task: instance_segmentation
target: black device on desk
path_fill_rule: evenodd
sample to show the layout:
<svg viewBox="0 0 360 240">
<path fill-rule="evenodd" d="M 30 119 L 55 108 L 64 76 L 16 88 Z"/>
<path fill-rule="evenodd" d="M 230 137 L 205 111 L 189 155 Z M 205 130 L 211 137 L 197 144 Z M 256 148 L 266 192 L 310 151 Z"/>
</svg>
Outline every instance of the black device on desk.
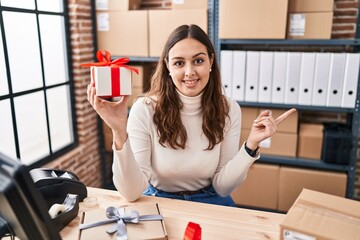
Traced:
<svg viewBox="0 0 360 240">
<path fill-rule="evenodd" d="M 60 240 L 61 238 L 55 222 L 53 222 L 48 213 L 45 202 L 32 180 L 27 167 L 18 161 L 0 153 L 0 234 L 0 238 L 6 235 L 12 236 L 16 235 L 21 240 L 33 239 L 40 240 Z"/>
<path fill-rule="evenodd" d="M 30 174 L 37 188 L 40 192 L 45 200 L 49 208 L 54 204 L 62 203 L 68 194 L 74 194 L 78 195 L 78 199 L 80 202 L 87 197 L 87 188 L 79 179 L 75 174 L 69 171 L 65 171 L 52 169 L 40 168 L 30 170 Z"/>
</svg>

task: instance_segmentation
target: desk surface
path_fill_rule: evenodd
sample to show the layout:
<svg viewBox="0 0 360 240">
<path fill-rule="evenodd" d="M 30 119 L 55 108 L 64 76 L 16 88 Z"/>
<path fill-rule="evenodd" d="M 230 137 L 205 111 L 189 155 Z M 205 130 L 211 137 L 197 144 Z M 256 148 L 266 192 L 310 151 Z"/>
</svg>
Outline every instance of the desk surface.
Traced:
<svg viewBox="0 0 360 240">
<path fill-rule="evenodd" d="M 87 212 L 99 209 L 105 209 L 110 206 L 118 207 L 125 205 L 134 205 L 148 203 L 159 203 L 165 223 L 166 230 L 168 234 L 168 239 L 183 239 L 185 229 L 189 221 L 200 224 L 202 231 L 202 239 L 206 240 L 217 239 L 215 240 L 224 239 L 228 240 L 233 239 L 280 239 L 280 224 L 285 216 L 284 214 L 261 211 L 238 208 L 228 207 L 177 200 L 163 198 L 143 196 L 135 202 L 131 203 L 125 201 L 117 191 L 93 188 L 88 188 L 88 197 L 97 197 L 98 206 L 94 207 L 85 207 L 83 203 L 80 203 L 80 207 L 79 216 L 61 231 L 61 235 L 64 240 L 77 240 L 79 236 L 79 230 L 80 216 L 81 212 Z"/>
</svg>

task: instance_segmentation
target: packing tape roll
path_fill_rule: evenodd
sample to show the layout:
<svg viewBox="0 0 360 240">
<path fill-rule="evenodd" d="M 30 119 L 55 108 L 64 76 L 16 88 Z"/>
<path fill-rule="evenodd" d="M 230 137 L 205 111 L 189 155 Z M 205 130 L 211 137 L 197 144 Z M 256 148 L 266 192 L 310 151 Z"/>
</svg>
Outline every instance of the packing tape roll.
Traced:
<svg viewBox="0 0 360 240">
<path fill-rule="evenodd" d="M 64 212 L 65 210 L 66 212 L 66 207 L 62 204 L 54 204 L 54 206 L 53 204 L 49 210 L 49 215 L 52 217 L 50 218 L 54 218 L 58 215 Z"/>
</svg>

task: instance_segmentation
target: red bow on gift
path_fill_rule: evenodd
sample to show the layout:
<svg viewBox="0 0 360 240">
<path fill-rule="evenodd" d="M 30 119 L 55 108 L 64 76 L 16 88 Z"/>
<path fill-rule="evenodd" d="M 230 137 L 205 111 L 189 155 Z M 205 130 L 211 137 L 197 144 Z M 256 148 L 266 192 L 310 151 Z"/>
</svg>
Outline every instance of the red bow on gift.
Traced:
<svg viewBox="0 0 360 240">
<path fill-rule="evenodd" d="M 96 56 L 99 62 L 91 63 L 86 63 L 79 65 L 83 67 L 100 66 L 120 67 L 122 67 L 127 68 L 132 71 L 136 72 L 138 75 L 138 69 L 135 68 L 127 65 L 126 64 L 130 61 L 129 58 L 119 58 L 112 61 L 111 60 L 111 56 L 109 52 L 105 50 L 98 50 L 96 54 Z M 104 51 L 104 55 L 103 53 Z"/>
<path fill-rule="evenodd" d="M 199 224 L 191 222 L 189 222 L 185 231 L 184 237 L 183 240 L 201 240 L 201 228 Z"/>
</svg>

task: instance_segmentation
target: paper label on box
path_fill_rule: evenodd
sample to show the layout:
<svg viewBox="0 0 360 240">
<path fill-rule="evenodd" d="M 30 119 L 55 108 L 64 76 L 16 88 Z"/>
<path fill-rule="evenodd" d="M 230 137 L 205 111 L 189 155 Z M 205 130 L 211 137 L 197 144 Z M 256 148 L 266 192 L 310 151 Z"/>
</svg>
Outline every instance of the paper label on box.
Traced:
<svg viewBox="0 0 360 240">
<path fill-rule="evenodd" d="M 108 10 L 108 0 L 96 0 L 96 10 Z"/>
<path fill-rule="evenodd" d="M 316 240 L 316 238 L 312 236 L 307 235 L 293 231 L 287 230 L 285 229 L 283 232 L 283 234 L 284 240 Z"/>
<path fill-rule="evenodd" d="M 305 14 L 290 14 L 290 22 L 289 35 L 292 36 L 304 36 L 305 34 L 305 23 L 306 21 Z"/>
<path fill-rule="evenodd" d="M 271 137 L 268 138 L 260 142 L 259 145 L 261 148 L 270 148 L 271 146 Z"/>
<path fill-rule="evenodd" d="M 109 18 L 109 14 L 107 13 L 98 13 L 97 16 L 97 27 L 98 31 L 109 31 L 110 29 Z"/>
<path fill-rule="evenodd" d="M 184 4 L 185 2 L 185 0 L 173 0 L 173 4 Z"/>
</svg>

